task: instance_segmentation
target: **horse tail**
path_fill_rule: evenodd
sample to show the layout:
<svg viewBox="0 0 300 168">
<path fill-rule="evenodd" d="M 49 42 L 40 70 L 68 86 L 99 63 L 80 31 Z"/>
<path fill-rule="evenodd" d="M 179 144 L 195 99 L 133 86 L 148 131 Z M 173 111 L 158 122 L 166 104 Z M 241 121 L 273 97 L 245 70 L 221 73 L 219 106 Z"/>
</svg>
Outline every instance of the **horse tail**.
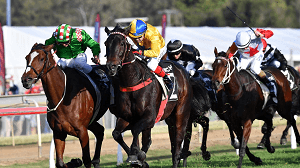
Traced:
<svg viewBox="0 0 300 168">
<path fill-rule="evenodd" d="M 193 93 L 192 104 L 192 108 L 191 115 L 201 116 L 211 108 L 210 98 L 209 97 L 208 92 L 204 86 L 204 85 L 196 81 L 195 79 L 191 78 L 190 77 L 190 81 L 192 86 Z"/>
</svg>

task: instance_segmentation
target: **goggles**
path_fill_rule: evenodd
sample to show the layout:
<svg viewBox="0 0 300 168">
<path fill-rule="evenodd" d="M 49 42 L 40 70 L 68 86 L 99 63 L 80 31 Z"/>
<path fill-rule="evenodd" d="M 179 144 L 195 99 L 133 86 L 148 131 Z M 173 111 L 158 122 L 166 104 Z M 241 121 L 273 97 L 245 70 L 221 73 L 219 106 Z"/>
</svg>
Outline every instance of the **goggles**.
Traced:
<svg viewBox="0 0 300 168">
<path fill-rule="evenodd" d="M 58 45 L 65 45 L 63 44 L 68 45 L 70 44 L 70 39 L 69 41 L 63 42 L 57 42 Z"/>
</svg>

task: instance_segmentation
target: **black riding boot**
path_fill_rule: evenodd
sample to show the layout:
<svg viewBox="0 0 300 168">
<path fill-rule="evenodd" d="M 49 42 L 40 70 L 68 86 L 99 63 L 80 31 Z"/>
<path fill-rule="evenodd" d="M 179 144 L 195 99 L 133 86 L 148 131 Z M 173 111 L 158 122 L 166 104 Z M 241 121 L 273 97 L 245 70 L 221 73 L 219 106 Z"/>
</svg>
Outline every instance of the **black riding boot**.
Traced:
<svg viewBox="0 0 300 168">
<path fill-rule="evenodd" d="M 169 91 L 173 89 L 173 84 L 172 80 L 167 76 L 169 75 L 165 75 L 163 78 L 164 81 L 169 90 Z"/>
<path fill-rule="evenodd" d="M 270 98 L 269 103 L 271 105 L 277 105 L 278 102 L 277 97 L 276 90 L 276 86 L 275 81 L 271 80 L 269 80 L 266 76 L 262 78 L 260 78 L 263 83 L 267 86 L 270 92 L 270 96 L 269 94 Z"/>
<path fill-rule="evenodd" d="M 98 86 L 98 87 L 101 91 L 106 90 L 110 89 L 109 88 L 108 83 L 109 85 L 109 80 L 106 75 L 104 71 L 100 69 L 93 69 L 88 75 L 91 77 Z"/>
</svg>

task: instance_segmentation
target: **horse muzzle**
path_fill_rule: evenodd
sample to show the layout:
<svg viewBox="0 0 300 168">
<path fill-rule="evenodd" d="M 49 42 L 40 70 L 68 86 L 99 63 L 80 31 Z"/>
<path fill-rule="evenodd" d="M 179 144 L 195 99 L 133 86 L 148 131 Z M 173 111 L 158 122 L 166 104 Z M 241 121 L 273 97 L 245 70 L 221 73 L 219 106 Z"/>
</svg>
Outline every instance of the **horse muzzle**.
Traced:
<svg viewBox="0 0 300 168">
<path fill-rule="evenodd" d="M 223 89 L 223 85 L 217 80 L 213 80 L 215 81 L 212 81 L 212 88 L 218 92 Z"/>
<path fill-rule="evenodd" d="M 31 86 L 37 81 L 35 79 L 31 78 L 22 77 L 21 80 L 23 87 L 27 89 L 31 88 Z"/>
<path fill-rule="evenodd" d="M 108 74 L 111 76 L 115 76 L 120 68 L 121 66 L 120 65 L 116 65 L 109 63 L 107 65 L 108 71 L 109 69 Z"/>
</svg>

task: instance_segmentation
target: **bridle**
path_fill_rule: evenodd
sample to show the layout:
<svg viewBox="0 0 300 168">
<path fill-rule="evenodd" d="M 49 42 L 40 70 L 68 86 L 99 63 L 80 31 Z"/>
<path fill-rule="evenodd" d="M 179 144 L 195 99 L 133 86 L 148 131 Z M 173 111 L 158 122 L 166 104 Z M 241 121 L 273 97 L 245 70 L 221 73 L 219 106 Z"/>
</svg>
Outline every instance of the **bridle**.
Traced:
<svg viewBox="0 0 300 168">
<path fill-rule="evenodd" d="M 224 86 L 226 84 L 228 84 L 231 78 L 231 76 L 235 70 L 236 68 L 234 60 L 233 62 L 232 60 L 233 64 L 233 69 L 231 70 L 230 64 L 230 60 L 228 58 L 224 58 L 224 57 L 219 56 L 215 58 L 218 59 L 225 60 L 227 63 L 227 68 L 224 76 L 222 80 L 219 85 L 223 85 Z"/>
<path fill-rule="evenodd" d="M 48 52 L 44 49 L 38 46 L 36 46 L 31 49 L 31 53 L 34 50 L 42 50 L 46 55 L 46 61 L 45 59 L 44 64 L 41 72 L 39 73 L 37 72 L 35 68 L 28 64 L 26 67 L 25 71 L 26 71 L 28 67 L 32 69 L 35 73 L 37 76 L 38 77 L 34 78 L 37 82 L 40 79 L 54 68 L 56 67 L 56 64 L 54 65 L 50 68 L 49 68 L 51 65 L 49 61 L 48 54 Z M 62 71 L 64 75 L 65 79 L 64 81 L 65 85 L 63 95 L 61 99 L 55 107 L 56 108 L 49 109 L 48 105 L 47 108 L 47 112 L 56 111 L 56 110 L 61 103 L 65 96 L 66 90 L 66 74 Z M 48 68 L 47 68 L 48 70 L 44 73 L 45 68 L 47 63 L 49 64 Z M 55 52 L 51 54 L 53 55 L 56 51 Z"/>
<path fill-rule="evenodd" d="M 34 78 L 36 81 L 40 79 L 41 79 L 41 77 L 45 75 L 55 67 L 57 65 L 53 65 L 50 69 L 49 67 L 51 66 L 50 62 L 48 63 L 49 59 L 48 58 L 48 52 L 44 49 L 38 46 L 36 46 L 32 48 L 31 51 L 32 52 L 34 50 L 42 50 L 46 55 L 46 61 L 45 59 L 43 67 L 40 73 L 37 72 L 35 68 L 28 64 L 27 66 L 26 64 L 26 68 L 25 70 L 26 72 L 27 68 L 31 68 L 35 73 L 37 76 L 38 77 Z M 44 71 L 46 67 L 47 62 L 48 64 L 49 64 L 47 68 L 48 69 L 45 73 L 44 75 Z M 53 52 L 52 56 L 54 54 Z"/>
<path fill-rule="evenodd" d="M 128 44 L 127 37 L 124 33 L 118 32 L 112 32 L 108 35 L 110 36 L 111 35 L 122 35 L 126 41 L 126 43 L 125 41 L 126 46 L 123 52 L 123 58 L 120 62 L 118 66 L 119 71 L 124 65 L 130 64 L 134 62 L 135 62 L 136 58 L 135 56 L 134 59 L 132 61 L 124 62 L 123 62 L 126 57 L 129 53 L 131 49 L 131 45 L 129 42 Z"/>
</svg>

